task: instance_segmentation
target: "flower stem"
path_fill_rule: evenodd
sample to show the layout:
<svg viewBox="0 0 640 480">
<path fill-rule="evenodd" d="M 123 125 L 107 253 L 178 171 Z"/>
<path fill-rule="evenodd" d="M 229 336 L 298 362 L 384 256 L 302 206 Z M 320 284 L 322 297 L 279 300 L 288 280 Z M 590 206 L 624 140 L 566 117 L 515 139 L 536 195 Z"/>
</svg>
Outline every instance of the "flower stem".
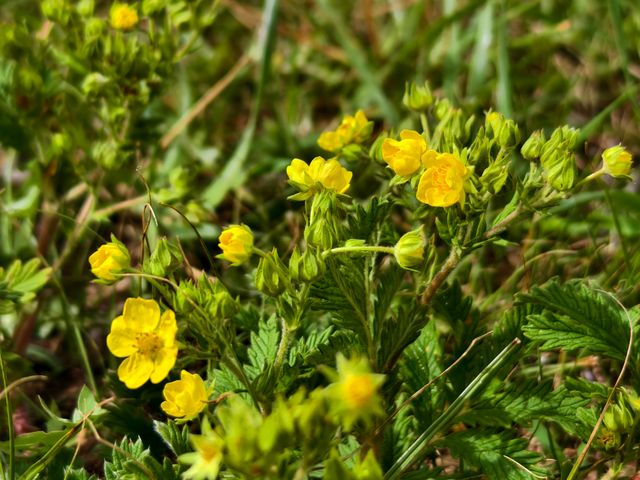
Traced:
<svg viewBox="0 0 640 480">
<path fill-rule="evenodd" d="M 421 304 L 429 304 L 438 289 L 461 260 L 461 253 L 459 247 L 453 247 L 448 257 L 437 273 L 425 289 L 421 297 Z"/>
<path fill-rule="evenodd" d="M 323 258 L 331 254 L 343 253 L 360 252 L 381 252 L 390 254 L 394 254 L 394 247 L 376 246 L 369 246 L 364 245 L 360 246 L 353 246 L 339 247 L 323 252 Z"/>
</svg>

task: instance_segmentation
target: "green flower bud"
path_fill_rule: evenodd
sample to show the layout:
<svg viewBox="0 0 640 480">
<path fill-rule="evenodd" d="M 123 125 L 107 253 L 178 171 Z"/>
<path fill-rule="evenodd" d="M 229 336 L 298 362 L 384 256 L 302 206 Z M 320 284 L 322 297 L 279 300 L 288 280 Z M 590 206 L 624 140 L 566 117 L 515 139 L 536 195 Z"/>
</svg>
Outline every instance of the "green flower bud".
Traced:
<svg viewBox="0 0 640 480">
<path fill-rule="evenodd" d="M 633 414 L 622 404 L 615 404 L 610 406 L 610 407 L 606 412 L 603 420 L 606 427 L 613 432 L 624 432 L 629 430 L 633 424 Z"/>
<path fill-rule="evenodd" d="M 452 107 L 448 99 L 441 99 L 436 102 L 435 113 L 436 117 L 440 120 L 441 120 L 448 114 Z"/>
<path fill-rule="evenodd" d="M 324 251 L 332 248 L 337 242 L 337 235 L 333 223 L 330 219 L 319 219 L 307 227 L 304 232 L 305 240 L 311 245 L 315 246 Z"/>
<path fill-rule="evenodd" d="M 502 129 L 502 127 L 506 119 L 503 115 L 495 111 L 491 111 L 486 114 L 485 122 L 485 126 L 487 135 L 497 139 Z"/>
<path fill-rule="evenodd" d="M 300 278 L 305 282 L 311 282 L 322 276 L 326 272 L 326 267 L 323 259 L 321 255 L 317 254 L 309 249 L 307 249 L 302 256 L 301 259 Z"/>
<path fill-rule="evenodd" d="M 541 130 L 533 132 L 530 136 L 525 142 L 521 149 L 521 153 L 525 159 L 531 161 L 540 157 L 545 140 L 544 132 Z"/>
<path fill-rule="evenodd" d="M 269 254 L 267 254 L 261 258 L 255 273 L 255 284 L 257 289 L 263 293 L 275 297 L 281 294 L 286 289 L 287 275 L 287 271 L 286 266 L 280 261 L 276 248 Z"/>
<path fill-rule="evenodd" d="M 387 165 L 383 157 L 382 152 L 382 145 L 388 137 L 387 132 L 384 132 L 378 136 L 370 148 L 369 153 L 369 157 L 373 160 L 382 165 Z"/>
<path fill-rule="evenodd" d="M 403 268 L 410 269 L 422 263 L 424 256 L 424 251 L 426 242 L 421 228 L 418 228 L 403 235 L 398 241 L 394 247 L 394 255 L 399 265 Z"/>
<path fill-rule="evenodd" d="M 81 0 L 77 2 L 76 7 L 77 12 L 82 16 L 87 17 L 93 15 L 95 7 L 95 0 Z"/>
<path fill-rule="evenodd" d="M 613 177 L 620 178 L 624 178 L 628 177 L 632 166 L 632 156 L 623 146 L 619 145 L 607 149 L 602 153 L 603 165 L 602 170 L 607 174 Z"/>
<path fill-rule="evenodd" d="M 418 85 L 412 82 L 413 83 L 406 83 L 405 87 L 405 91 L 402 102 L 409 109 L 418 112 L 422 112 L 427 110 L 433 102 L 433 97 L 427 81 L 422 85 Z"/>
<path fill-rule="evenodd" d="M 214 292 L 210 302 L 207 306 L 207 310 L 216 318 L 230 318 L 239 310 L 239 306 L 235 299 L 230 294 L 220 281 L 216 281 L 211 284 Z"/>
<path fill-rule="evenodd" d="M 334 191 L 325 190 L 315 195 L 312 202 L 309 222 L 304 232 L 304 237 L 308 244 L 317 247 L 322 251 L 331 249 L 338 241 L 340 229 L 337 216 L 338 216 L 340 206 Z"/>
<path fill-rule="evenodd" d="M 300 276 L 301 256 L 296 246 L 290 256 L 289 263 L 289 275 L 292 280 L 299 280 Z"/>
<path fill-rule="evenodd" d="M 619 434 L 604 427 L 599 434 L 598 438 L 598 442 L 604 449 L 609 451 L 614 450 L 620 447 L 621 443 L 621 438 Z"/>
<path fill-rule="evenodd" d="M 506 148 L 513 148 L 519 143 L 521 136 L 520 132 L 518 127 L 513 120 L 507 119 L 503 124 L 498 137 L 498 143 L 501 147 Z"/>
</svg>

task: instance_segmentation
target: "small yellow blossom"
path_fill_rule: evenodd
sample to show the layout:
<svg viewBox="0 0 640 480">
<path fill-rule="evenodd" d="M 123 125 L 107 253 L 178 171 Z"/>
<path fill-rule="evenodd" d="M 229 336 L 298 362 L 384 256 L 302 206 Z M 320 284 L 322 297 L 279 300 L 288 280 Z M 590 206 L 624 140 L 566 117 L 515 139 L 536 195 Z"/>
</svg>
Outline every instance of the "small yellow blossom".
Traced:
<svg viewBox="0 0 640 480">
<path fill-rule="evenodd" d="M 197 374 L 192 374 L 182 369 L 180 380 L 166 384 L 163 390 L 164 402 L 162 402 L 161 407 L 167 414 L 185 421 L 196 417 L 204 408 L 207 404 L 209 393 L 201 377 Z"/>
<path fill-rule="evenodd" d="M 628 177 L 632 166 L 632 155 L 621 145 L 616 145 L 618 146 L 611 147 L 605 150 L 602 155 L 603 163 L 602 171 L 607 174 L 613 177 Z"/>
<path fill-rule="evenodd" d="M 334 131 L 328 131 L 321 134 L 317 142 L 319 146 L 325 150 L 336 153 L 340 151 L 346 146 L 353 143 L 358 144 L 363 142 L 368 139 L 372 131 L 373 123 L 369 122 L 362 110 L 358 110 L 354 116 L 347 115 L 343 119 L 338 128 Z"/>
<path fill-rule="evenodd" d="M 223 253 L 218 255 L 218 258 L 224 259 L 231 262 L 233 266 L 238 266 L 248 260 L 252 253 L 253 249 L 253 235 L 249 227 L 245 225 L 229 225 L 221 234 L 219 238 L 219 246 Z"/>
<path fill-rule="evenodd" d="M 378 389 L 384 381 L 384 375 L 371 373 L 367 362 L 364 358 L 354 359 L 347 359 L 339 353 L 337 360 L 337 372 L 336 381 L 327 388 L 327 392 L 331 399 L 331 407 L 334 413 L 344 426 L 346 430 L 350 430 L 354 423 L 361 420 L 367 424 L 372 417 L 384 414 L 380 398 L 378 394 Z"/>
<path fill-rule="evenodd" d="M 159 304 L 155 301 L 141 298 L 128 298 L 125 303 L 122 315 L 113 320 L 110 333 L 107 338 L 107 346 L 115 357 L 126 357 L 118 369 L 118 377 L 128 388 L 133 389 L 140 387 L 149 380 L 153 383 L 158 383 L 166 377 L 175 363 L 177 355 L 176 335 L 177 325 L 174 312 L 167 309 L 161 316 Z"/>
<path fill-rule="evenodd" d="M 191 467 L 183 474 L 183 478 L 197 480 L 215 480 L 218 476 L 223 456 L 224 442 L 215 432 L 211 427 L 207 419 L 202 422 L 202 435 L 190 435 L 190 440 L 196 452 L 191 452 L 180 455 L 179 460 L 181 463 L 191 464 Z"/>
<path fill-rule="evenodd" d="M 449 153 L 442 153 L 428 159 L 425 163 L 426 170 L 422 175 L 419 182 L 416 195 L 417 199 L 423 203 L 436 207 L 447 207 L 457 203 L 464 205 L 465 194 L 464 185 L 468 170 L 457 155 Z"/>
<path fill-rule="evenodd" d="M 92 273 L 101 280 L 108 282 L 112 282 L 116 280 L 118 275 L 130 267 L 130 256 L 128 251 L 124 245 L 112 236 L 112 241 L 101 246 L 89 258 Z"/>
<path fill-rule="evenodd" d="M 295 158 L 287 168 L 287 174 L 289 179 L 292 184 L 301 190 L 301 193 L 292 197 L 297 200 L 304 200 L 311 197 L 318 189 L 318 184 L 327 189 L 335 191 L 341 194 L 348 190 L 353 173 L 342 167 L 336 159 L 326 160 L 319 156 L 314 158 L 310 164 Z"/>
<path fill-rule="evenodd" d="M 384 160 L 393 170 L 397 175 L 406 177 L 416 173 L 428 160 L 436 155 L 435 151 L 429 150 L 426 141 L 418 132 L 411 130 L 402 130 L 400 134 L 400 141 L 389 138 L 385 139 L 382 145 L 382 156 Z"/>
<path fill-rule="evenodd" d="M 110 14 L 110 21 L 112 27 L 118 30 L 129 30 L 136 26 L 138 22 L 138 15 L 135 9 L 128 5 L 123 3 L 116 3 L 111 7 Z"/>
</svg>

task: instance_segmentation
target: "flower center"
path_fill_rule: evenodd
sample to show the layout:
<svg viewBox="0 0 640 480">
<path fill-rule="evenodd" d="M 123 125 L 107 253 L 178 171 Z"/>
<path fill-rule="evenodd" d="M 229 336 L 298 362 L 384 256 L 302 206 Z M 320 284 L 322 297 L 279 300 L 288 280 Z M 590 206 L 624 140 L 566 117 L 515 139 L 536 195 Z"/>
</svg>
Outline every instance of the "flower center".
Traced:
<svg viewBox="0 0 640 480">
<path fill-rule="evenodd" d="M 348 375 L 344 382 L 344 386 L 345 400 L 354 408 L 358 408 L 362 407 L 369 402 L 375 392 L 375 387 L 369 375 Z"/>
<path fill-rule="evenodd" d="M 162 342 L 158 335 L 154 333 L 138 333 L 136 337 L 137 344 L 139 353 L 149 356 L 154 356 L 160 350 L 162 346 Z"/>
</svg>

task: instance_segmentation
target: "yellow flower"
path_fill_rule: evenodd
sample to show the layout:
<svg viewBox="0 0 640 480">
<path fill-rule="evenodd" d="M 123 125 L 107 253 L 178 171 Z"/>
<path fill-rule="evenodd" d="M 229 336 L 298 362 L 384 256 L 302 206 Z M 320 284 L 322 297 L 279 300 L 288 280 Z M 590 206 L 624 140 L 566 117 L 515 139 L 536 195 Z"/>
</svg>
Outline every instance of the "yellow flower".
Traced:
<svg viewBox="0 0 640 480">
<path fill-rule="evenodd" d="M 138 22 L 138 15 L 135 9 L 126 4 L 120 3 L 116 3 L 111 7 L 110 14 L 110 21 L 112 27 L 118 30 L 131 30 Z"/>
<path fill-rule="evenodd" d="M 426 170 L 422 175 L 419 182 L 416 195 L 418 200 L 429 205 L 437 207 L 447 207 L 459 202 L 462 205 L 464 205 L 465 194 L 464 187 L 464 182 L 468 173 L 467 169 L 457 155 L 449 153 L 442 153 L 428 159 L 425 163 Z"/>
<path fill-rule="evenodd" d="M 373 126 L 373 122 L 369 122 L 362 110 L 358 110 L 354 116 L 347 115 L 343 119 L 338 128 L 334 131 L 328 131 L 321 134 L 317 142 L 319 146 L 325 150 L 332 152 L 339 152 L 346 146 L 354 143 L 358 144 L 364 142 L 370 136 Z"/>
<path fill-rule="evenodd" d="M 112 354 L 118 357 L 126 357 L 118 369 L 118 377 L 128 388 L 133 389 L 140 387 L 149 380 L 153 383 L 158 383 L 166 377 L 175 363 L 177 355 L 176 335 L 177 325 L 174 312 L 168 309 L 161 315 L 159 305 L 153 300 L 148 300 L 141 298 L 128 298 L 125 303 L 122 315 L 113 320 L 110 333 L 107 338 L 107 345 Z"/>
<path fill-rule="evenodd" d="M 197 374 L 192 374 L 182 369 L 181 374 L 181 379 L 164 385 L 163 394 L 165 401 L 161 403 L 161 408 L 169 415 L 186 421 L 196 417 L 204 408 L 207 405 L 209 394 L 202 378 Z"/>
<path fill-rule="evenodd" d="M 295 158 L 287 168 L 287 174 L 291 183 L 302 191 L 301 193 L 291 197 L 296 200 L 304 200 L 311 197 L 318 189 L 318 184 L 327 189 L 335 191 L 341 194 L 348 190 L 353 173 L 342 167 L 336 159 L 326 160 L 319 156 L 314 158 L 310 164 Z"/>
<path fill-rule="evenodd" d="M 252 253 L 253 247 L 253 235 L 249 227 L 245 225 L 229 225 L 221 234 L 219 238 L 219 246 L 223 253 L 218 255 L 217 257 L 231 262 L 233 266 L 238 266 L 248 260 Z"/>
<path fill-rule="evenodd" d="M 191 467 L 183 474 L 183 478 L 197 480 L 213 480 L 217 478 L 223 457 L 224 442 L 213 430 L 210 426 L 209 422 L 205 419 L 202 424 L 202 435 L 191 435 L 190 440 L 196 452 L 191 452 L 180 455 L 179 461 L 183 463 L 191 464 Z"/>
<path fill-rule="evenodd" d="M 384 160 L 394 171 L 398 176 L 409 176 L 417 172 L 431 157 L 435 156 L 435 151 L 429 150 L 426 141 L 418 132 L 410 130 L 402 130 L 400 134 L 400 141 L 389 138 L 385 139 L 382 145 L 382 156 Z"/>
<path fill-rule="evenodd" d="M 128 251 L 124 245 L 112 235 L 112 241 L 101 246 L 89 258 L 92 273 L 101 280 L 108 282 L 112 282 L 118 279 L 117 275 L 121 273 L 130 266 L 130 256 Z"/>
<path fill-rule="evenodd" d="M 603 165 L 602 170 L 607 174 L 613 177 L 626 177 L 629 175 L 632 165 L 632 156 L 621 144 L 607 149 L 602 153 Z"/>
<path fill-rule="evenodd" d="M 326 388 L 331 400 L 331 407 L 336 417 L 340 419 L 346 430 L 350 430 L 354 423 L 361 420 L 366 423 L 370 421 L 371 417 L 385 414 L 378 393 L 378 389 L 384 381 L 384 375 L 371 373 L 367 362 L 364 358 L 354 359 L 346 359 L 342 354 L 338 354 L 337 361 L 337 381 Z"/>
</svg>

